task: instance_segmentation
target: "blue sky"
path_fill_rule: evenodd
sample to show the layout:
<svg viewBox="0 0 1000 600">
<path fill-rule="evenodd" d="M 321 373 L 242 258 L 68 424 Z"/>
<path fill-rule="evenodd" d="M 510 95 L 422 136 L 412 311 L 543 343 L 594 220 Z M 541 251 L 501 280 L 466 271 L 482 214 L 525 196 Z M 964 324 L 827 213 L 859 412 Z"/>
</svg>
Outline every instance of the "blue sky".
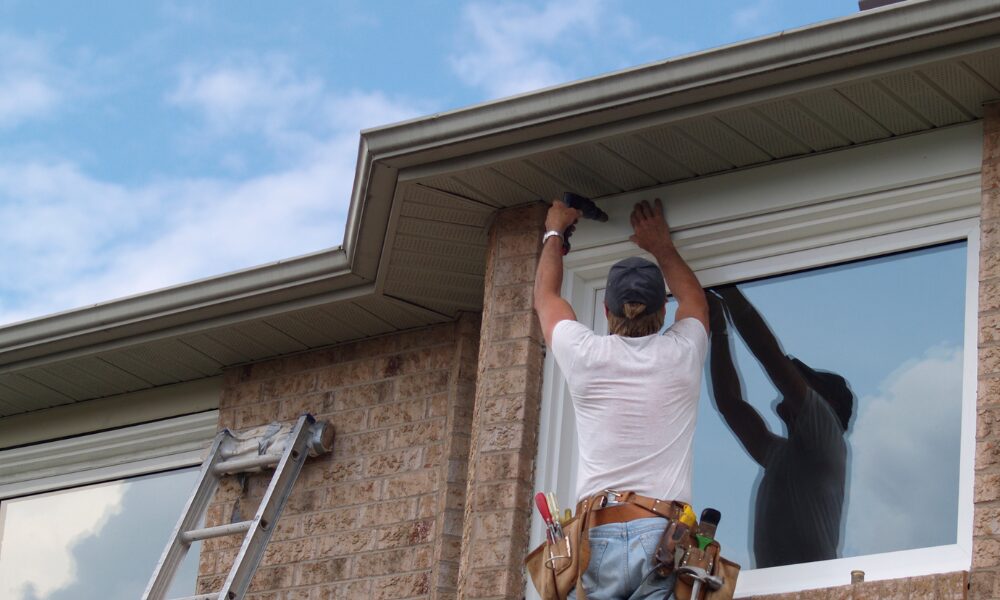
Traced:
<svg viewBox="0 0 1000 600">
<path fill-rule="evenodd" d="M 100 2 L 0 0 L 0 256 L 0 325 L 340 245 L 361 129 L 443 111 L 858 12 L 855 0 L 551 1 L 523 2 L 362 2 L 357 0 L 285 2 Z"/>
</svg>

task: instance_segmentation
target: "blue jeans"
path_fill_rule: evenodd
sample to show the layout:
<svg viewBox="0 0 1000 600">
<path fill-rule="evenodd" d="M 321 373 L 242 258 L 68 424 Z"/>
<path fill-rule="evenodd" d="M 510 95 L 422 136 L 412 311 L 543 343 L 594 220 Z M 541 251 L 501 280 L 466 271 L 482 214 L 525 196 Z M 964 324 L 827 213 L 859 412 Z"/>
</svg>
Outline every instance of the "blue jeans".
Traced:
<svg viewBox="0 0 1000 600">
<path fill-rule="evenodd" d="M 675 600 L 673 593 L 675 574 L 664 578 L 655 572 L 654 553 L 668 522 L 661 518 L 645 518 L 623 523 L 610 523 L 591 528 L 589 533 L 590 537 L 591 556 L 588 567 L 581 580 L 588 600 Z M 567 600 L 576 600 L 576 590 L 572 590 Z"/>
</svg>

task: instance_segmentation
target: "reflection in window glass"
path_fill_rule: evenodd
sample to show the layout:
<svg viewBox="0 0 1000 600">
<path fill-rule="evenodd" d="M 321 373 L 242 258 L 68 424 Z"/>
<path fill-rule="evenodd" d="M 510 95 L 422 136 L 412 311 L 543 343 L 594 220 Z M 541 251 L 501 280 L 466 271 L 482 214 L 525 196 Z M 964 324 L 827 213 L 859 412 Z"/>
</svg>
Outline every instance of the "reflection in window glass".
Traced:
<svg viewBox="0 0 1000 600">
<path fill-rule="evenodd" d="M 738 562 L 756 568 L 952 544 L 956 542 L 965 290 L 966 246 L 964 242 L 711 290 L 716 319 L 697 425 L 695 456 L 694 500 L 696 507 L 715 506 L 723 515 L 718 534 L 728 554 Z"/>
<path fill-rule="evenodd" d="M 198 470 L 193 468 L 8 500 L 0 502 L 0 597 L 11 600 L 132 600 L 140 597 L 197 478 Z M 197 543 L 188 554 L 176 578 L 170 597 L 194 595 L 198 549 Z"/>
</svg>

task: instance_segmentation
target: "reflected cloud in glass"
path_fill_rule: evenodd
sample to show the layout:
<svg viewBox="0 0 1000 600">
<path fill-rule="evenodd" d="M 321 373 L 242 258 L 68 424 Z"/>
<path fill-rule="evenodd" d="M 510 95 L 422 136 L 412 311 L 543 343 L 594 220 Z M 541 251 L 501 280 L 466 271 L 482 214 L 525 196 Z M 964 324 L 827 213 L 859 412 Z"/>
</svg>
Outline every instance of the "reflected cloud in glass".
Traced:
<svg viewBox="0 0 1000 600">
<path fill-rule="evenodd" d="M 176 471 L 13 499 L 0 502 L 0 596 L 6 600 L 133 600 L 141 595 L 197 477 L 196 468 Z M 190 595 L 194 592 L 199 547 L 195 547 L 188 555 L 171 591 L 171 597 Z"/>
</svg>

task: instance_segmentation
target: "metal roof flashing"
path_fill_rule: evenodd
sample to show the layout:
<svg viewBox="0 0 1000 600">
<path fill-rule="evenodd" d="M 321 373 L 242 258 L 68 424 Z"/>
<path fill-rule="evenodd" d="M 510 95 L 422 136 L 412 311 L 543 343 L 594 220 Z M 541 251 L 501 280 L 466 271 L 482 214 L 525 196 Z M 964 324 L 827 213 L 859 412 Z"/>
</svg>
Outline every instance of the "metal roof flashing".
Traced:
<svg viewBox="0 0 1000 600">
<path fill-rule="evenodd" d="M 516 192 L 510 198 L 473 193 L 455 175 L 553 150 L 662 127 L 666 123 L 724 111 L 879 75 L 885 71 L 1000 47 L 1000 4 L 994 0 L 911 0 L 838 19 L 479 105 L 362 131 L 343 246 L 189 283 L 0 327 L 0 417 L 79 401 L 216 375 L 228 366 L 449 320 L 457 311 L 481 308 L 486 229 L 496 209 L 547 197 L 509 176 L 497 178 L 499 189 Z M 612 195 L 653 185 L 647 176 L 593 196 Z M 767 161 L 795 155 L 753 151 Z M 975 108 L 964 107 L 960 117 L 975 120 Z M 677 179 L 658 178 L 659 185 Z"/>
</svg>

